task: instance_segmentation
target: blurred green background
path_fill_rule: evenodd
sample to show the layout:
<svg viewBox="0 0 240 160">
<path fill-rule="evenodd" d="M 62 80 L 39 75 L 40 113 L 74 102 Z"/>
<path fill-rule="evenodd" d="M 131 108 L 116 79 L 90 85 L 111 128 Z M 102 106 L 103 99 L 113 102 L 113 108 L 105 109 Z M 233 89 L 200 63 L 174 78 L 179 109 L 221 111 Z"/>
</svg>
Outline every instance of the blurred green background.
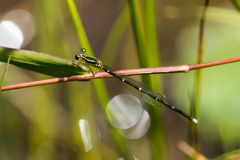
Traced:
<svg viewBox="0 0 240 160">
<path fill-rule="evenodd" d="M 117 133 L 110 125 L 104 111 L 93 84 L 94 80 L 85 82 L 72 82 L 42 86 L 1 92 L 0 97 L 0 159 L 6 160 L 19 159 L 37 160 L 64 159 L 121 159 L 122 147 L 139 160 L 157 159 L 156 156 L 164 159 L 181 160 L 190 158 L 178 148 L 178 142 L 183 141 L 191 145 L 190 121 L 174 113 L 166 108 L 156 108 L 155 112 L 161 116 L 157 117 L 150 112 L 151 126 L 151 132 L 138 139 L 131 140 L 123 137 Z M 203 69 L 200 100 L 200 110 L 198 114 L 199 141 L 200 153 L 210 159 L 238 149 L 240 148 L 240 106 L 239 63 L 234 63 Z M 106 64 L 116 69 L 125 69 L 140 68 L 133 25 L 132 26 L 127 0 L 107 1 L 90 0 L 86 1 L 78 0 L 75 4 L 80 16 L 93 53 Z M 168 1 L 154 1 L 157 39 L 158 53 L 161 66 L 171 66 L 197 63 L 199 28 L 200 19 L 205 1 L 200 0 L 194 1 L 185 0 L 181 1 L 172 0 Z M 80 45 L 67 5 L 66 1 L 10 0 L 6 1 L 2 0 L 0 7 L 0 19 L 9 12 L 16 9 L 23 9 L 32 14 L 35 30 L 35 36 L 23 49 L 46 53 L 68 59 L 74 60 L 74 55 L 84 46 Z M 240 15 L 231 1 L 217 0 L 211 0 L 207 11 L 204 32 L 204 62 L 216 60 L 238 56 L 240 47 Z M 195 81 L 195 70 L 188 73 L 166 74 L 162 75 L 161 89 L 170 103 L 190 114 L 191 103 L 194 98 L 193 88 Z M 10 65 L 7 74 L 4 85 L 47 79 L 52 77 L 32 72 Z M 78 124 L 80 119 L 88 120 L 93 147 L 90 151 L 86 152 Z M 112 95 L 119 86 L 110 79 L 104 80 L 108 94 Z M 0 75 L 4 73 L 5 64 L 0 64 Z M 140 1 L 141 10 L 144 10 L 145 3 Z M 143 21 L 145 28 L 148 22 Z M 159 155 L 155 152 L 159 150 Z"/>
</svg>

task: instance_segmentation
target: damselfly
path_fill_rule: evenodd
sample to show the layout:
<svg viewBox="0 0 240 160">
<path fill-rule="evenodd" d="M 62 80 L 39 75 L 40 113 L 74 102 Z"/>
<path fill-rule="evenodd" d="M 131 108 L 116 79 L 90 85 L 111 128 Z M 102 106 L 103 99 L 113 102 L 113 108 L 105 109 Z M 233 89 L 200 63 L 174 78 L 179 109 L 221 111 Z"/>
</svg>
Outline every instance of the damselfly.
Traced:
<svg viewBox="0 0 240 160">
<path fill-rule="evenodd" d="M 85 63 L 88 65 L 94 66 L 94 67 L 98 68 L 97 72 L 96 73 L 101 69 L 114 77 L 127 84 L 146 95 L 152 99 L 161 103 L 167 107 L 180 114 L 190 120 L 197 124 L 198 120 L 187 114 L 174 106 L 171 105 L 166 102 L 165 96 L 154 90 L 141 83 L 130 78 L 125 76 L 121 76 L 117 74 L 114 70 L 112 70 L 108 67 L 107 67 L 98 59 L 94 57 L 90 57 L 85 55 L 86 50 L 83 48 L 75 57 L 78 63 L 78 65 L 81 63 Z M 89 66 L 89 68 L 92 73 L 94 77 L 95 75 Z"/>
</svg>

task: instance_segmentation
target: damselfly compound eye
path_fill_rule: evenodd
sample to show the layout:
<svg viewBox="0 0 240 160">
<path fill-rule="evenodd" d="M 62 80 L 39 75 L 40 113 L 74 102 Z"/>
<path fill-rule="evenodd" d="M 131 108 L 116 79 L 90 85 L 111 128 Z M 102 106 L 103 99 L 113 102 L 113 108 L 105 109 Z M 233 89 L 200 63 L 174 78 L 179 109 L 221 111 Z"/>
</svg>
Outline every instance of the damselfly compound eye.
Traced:
<svg viewBox="0 0 240 160">
<path fill-rule="evenodd" d="M 75 55 L 75 59 L 78 60 L 80 59 L 80 56 L 79 55 Z"/>
<path fill-rule="evenodd" d="M 83 55 L 86 51 L 86 49 L 82 48 L 81 51 L 81 52 Z"/>
</svg>

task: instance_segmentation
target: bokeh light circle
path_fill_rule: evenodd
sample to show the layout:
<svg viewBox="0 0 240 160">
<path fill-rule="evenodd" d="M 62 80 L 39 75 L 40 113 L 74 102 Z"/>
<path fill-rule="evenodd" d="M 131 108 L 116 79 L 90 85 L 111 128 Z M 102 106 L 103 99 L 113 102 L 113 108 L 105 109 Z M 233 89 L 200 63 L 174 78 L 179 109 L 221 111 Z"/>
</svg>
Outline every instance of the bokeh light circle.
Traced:
<svg viewBox="0 0 240 160">
<path fill-rule="evenodd" d="M 145 135 L 147 132 L 150 126 L 150 119 L 149 115 L 147 111 L 143 110 L 143 113 L 140 119 L 137 124 L 136 124 L 132 127 L 131 128 L 118 130 L 119 133 L 126 138 L 131 139 L 137 139 Z"/>
<path fill-rule="evenodd" d="M 14 9 L 16 10 L 12 10 L 6 14 L 3 18 L 3 21 L 10 21 L 16 25 L 17 26 L 18 26 L 21 31 L 22 35 L 23 35 L 23 39 L 21 43 L 21 47 L 22 47 L 28 44 L 32 39 L 35 33 L 36 29 L 34 23 L 34 19 L 32 15 L 27 11 L 22 9 Z"/>
<path fill-rule="evenodd" d="M 108 104 L 106 110 L 108 118 L 112 126 L 113 126 L 119 129 L 126 129 L 131 127 L 137 123 L 141 117 L 143 112 L 141 103 L 135 96 L 128 94 L 120 94 L 122 95 L 115 96 Z"/>
</svg>

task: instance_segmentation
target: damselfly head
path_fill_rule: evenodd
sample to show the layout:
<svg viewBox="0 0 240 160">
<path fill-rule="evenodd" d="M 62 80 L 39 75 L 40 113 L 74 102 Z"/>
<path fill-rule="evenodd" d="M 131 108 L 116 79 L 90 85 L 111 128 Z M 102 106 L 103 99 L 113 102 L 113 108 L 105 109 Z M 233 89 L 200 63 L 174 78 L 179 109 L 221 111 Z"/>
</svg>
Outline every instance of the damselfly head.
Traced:
<svg viewBox="0 0 240 160">
<path fill-rule="evenodd" d="M 80 54 L 79 52 L 76 56 L 75 54 L 75 59 L 78 60 L 79 60 L 79 59 L 84 57 L 84 53 L 86 53 L 86 49 L 82 48 L 80 51 Z"/>
</svg>

